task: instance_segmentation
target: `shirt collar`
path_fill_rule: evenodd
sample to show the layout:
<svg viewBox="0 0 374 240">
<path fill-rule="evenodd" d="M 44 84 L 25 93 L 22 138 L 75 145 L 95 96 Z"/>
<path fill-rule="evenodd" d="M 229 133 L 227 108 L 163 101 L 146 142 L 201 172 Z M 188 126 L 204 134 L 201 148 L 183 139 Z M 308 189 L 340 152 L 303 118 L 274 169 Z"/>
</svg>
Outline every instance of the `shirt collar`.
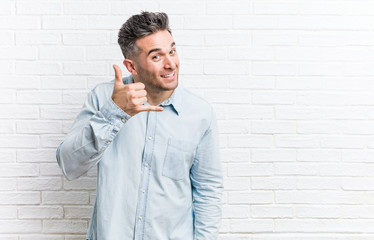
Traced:
<svg viewBox="0 0 374 240">
<path fill-rule="evenodd" d="M 160 104 L 160 106 L 166 106 L 171 105 L 177 114 L 178 115 L 180 114 L 182 107 L 182 96 L 183 92 L 182 87 L 178 86 L 173 92 L 171 96 Z M 131 74 L 130 76 L 123 78 L 123 82 L 126 84 L 134 83 L 133 82 L 133 77 Z"/>
</svg>

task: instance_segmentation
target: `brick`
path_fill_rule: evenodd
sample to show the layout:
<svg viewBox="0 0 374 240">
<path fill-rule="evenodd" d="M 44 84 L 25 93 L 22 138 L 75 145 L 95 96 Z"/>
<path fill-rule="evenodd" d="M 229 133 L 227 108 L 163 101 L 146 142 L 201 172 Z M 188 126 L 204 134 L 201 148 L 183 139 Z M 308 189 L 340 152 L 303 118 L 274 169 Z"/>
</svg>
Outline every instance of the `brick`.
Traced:
<svg viewBox="0 0 374 240">
<path fill-rule="evenodd" d="M 87 192 L 77 192 L 57 191 L 45 191 L 43 192 L 42 193 L 42 203 L 45 204 L 87 204 L 88 202 L 88 198 L 89 196 Z"/>
<path fill-rule="evenodd" d="M 33 120 L 31 121 L 18 121 L 17 124 L 17 133 L 61 133 L 62 129 L 61 123 L 56 121 L 45 121 Z"/>
<path fill-rule="evenodd" d="M 224 181 L 224 186 L 225 190 L 229 191 L 232 190 L 241 191 L 245 191 L 249 189 L 250 185 L 250 181 L 248 178 L 236 177 L 232 177 L 228 178 L 225 178 Z"/>
<path fill-rule="evenodd" d="M 64 182 L 64 189 L 67 190 L 95 190 L 96 188 L 96 178 L 80 178 L 74 181 L 69 181 L 65 179 Z"/>
<path fill-rule="evenodd" d="M 361 136 L 357 136 L 345 135 L 344 137 L 340 136 L 330 136 L 322 137 L 320 140 L 322 149 L 323 148 L 346 148 L 350 149 L 351 148 L 364 148 L 366 145 L 366 141 L 365 137 Z"/>
<path fill-rule="evenodd" d="M 44 16 L 42 20 L 42 28 L 45 29 L 61 30 L 65 30 L 78 29 L 76 30 L 83 29 L 87 29 L 88 25 L 88 22 L 87 17 L 83 16 L 74 16 L 70 17 L 66 16 Z"/>
<path fill-rule="evenodd" d="M 179 51 L 183 53 L 182 54 L 181 58 L 186 59 L 199 59 L 201 60 L 206 59 L 219 60 L 223 60 L 226 58 L 227 54 L 226 48 L 206 47 L 183 47 L 181 51 Z"/>
<path fill-rule="evenodd" d="M 43 240 L 63 240 L 65 239 L 64 236 L 51 235 L 47 234 L 39 235 L 34 234 L 32 235 L 21 235 L 19 239 L 20 240 L 36 240 L 34 239 Z"/>
<path fill-rule="evenodd" d="M 168 2 L 160 2 L 160 10 L 167 13 L 186 15 L 187 15 L 191 14 L 195 16 L 197 15 L 201 15 L 206 13 L 206 3 L 201 1 L 180 1 L 176 2 L 170 1 L 166 1 Z"/>
<path fill-rule="evenodd" d="M 344 13 L 345 11 L 345 4 L 342 4 L 342 2 L 336 1 L 319 1 L 311 2 L 303 0 L 304 1 L 300 1 L 299 5 L 300 13 L 304 15 L 340 15 Z"/>
<path fill-rule="evenodd" d="M 251 161 L 254 162 L 294 162 L 296 159 L 296 152 L 295 150 L 270 149 L 266 150 L 254 149 L 251 152 Z"/>
<path fill-rule="evenodd" d="M 14 72 L 14 64 L 11 62 L 1 62 L 0 69 L 0 74 L 13 74 Z"/>
<path fill-rule="evenodd" d="M 61 103 L 61 93 L 56 91 L 18 91 L 17 94 L 17 103 L 26 104 L 57 104 Z"/>
<path fill-rule="evenodd" d="M 123 59 L 121 49 L 117 46 L 109 47 L 105 47 L 101 46 L 99 47 L 87 47 L 86 50 L 86 59 L 89 61 L 98 61 L 109 60 L 114 61 L 118 59 Z"/>
<path fill-rule="evenodd" d="M 41 25 L 40 18 L 39 16 L 0 16 L 0 29 L 18 30 L 22 30 L 41 29 Z"/>
<path fill-rule="evenodd" d="M 40 177 L 36 178 L 26 178 L 18 179 L 18 184 L 17 182 L 18 190 L 45 190 L 61 190 L 62 186 L 62 181 L 60 177 L 54 178 L 48 177 L 50 178 L 43 177 Z"/>
<path fill-rule="evenodd" d="M 44 89 L 70 89 L 68 90 L 75 89 L 86 89 L 87 83 L 86 77 L 78 76 L 58 76 L 44 77 L 45 76 L 41 77 L 41 88 Z"/>
<path fill-rule="evenodd" d="M 254 75 L 260 75 L 264 76 L 275 75 L 296 75 L 297 73 L 298 68 L 296 64 L 286 63 L 272 63 L 258 62 L 254 62 L 253 65 L 253 70 L 252 70 Z"/>
<path fill-rule="evenodd" d="M 58 207 L 50 206 L 52 207 L 40 206 L 35 206 L 31 207 L 27 206 L 28 207 L 20 207 L 18 211 L 18 215 L 20 219 L 58 219 L 63 217 L 63 209 L 62 207 Z"/>
<path fill-rule="evenodd" d="M 282 218 L 280 219 L 288 218 L 292 218 L 295 216 L 295 212 L 293 207 L 287 206 L 272 206 L 260 205 L 258 206 L 251 206 L 251 217 L 256 218 Z"/>
<path fill-rule="evenodd" d="M 66 135 L 41 135 L 40 138 L 40 143 L 42 147 L 57 148 L 60 143 L 64 140 L 65 136 Z"/>
<path fill-rule="evenodd" d="M 55 163 L 56 161 L 56 153 L 55 149 L 47 149 L 27 150 L 23 150 L 19 149 L 18 151 L 17 149 L 17 162 L 23 163 L 32 162 L 38 163 L 43 162 L 51 162 Z"/>
<path fill-rule="evenodd" d="M 205 33 L 204 36 L 205 41 L 205 45 L 210 46 L 246 46 L 250 45 L 252 41 L 251 39 L 251 35 L 247 31 L 235 30 L 231 30 L 231 29 L 223 32 L 221 31 L 210 30 Z"/>
<path fill-rule="evenodd" d="M 221 16 L 209 15 L 201 15 L 203 16 L 195 15 L 186 15 L 184 21 L 184 28 L 187 29 L 197 29 L 195 30 L 202 29 L 227 29 L 231 28 L 232 24 L 232 18 L 229 16 L 219 15 Z"/>
<path fill-rule="evenodd" d="M 84 49 L 79 47 L 67 47 L 63 46 L 65 47 L 39 47 L 39 58 L 43 60 L 66 60 L 73 61 L 77 60 L 82 61 L 85 59 L 84 53 Z"/>
<path fill-rule="evenodd" d="M 16 156 L 16 152 L 15 150 L 5 149 L 0 149 L 0 162 L 3 163 L 8 163 L 15 162 Z"/>
<path fill-rule="evenodd" d="M 251 163 L 253 164 L 245 163 L 229 163 L 228 166 L 228 176 L 231 177 L 239 177 L 266 176 L 272 176 L 274 173 L 274 169 L 272 164 L 260 163 Z"/>
<path fill-rule="evenodd" d="M 250 48 L 234 47 L 236 48 L 230 47 L 228 51 L 228 58 L 231 60 L 272 60 L 274 57 L 273 49 L 269 48 Z"/>
<path fill-rule="evenodd" d="M 273 224 L 274 226 L 273 220 L 264 220 L 260 219 L 252 220 L 248 219 L 245 219 L 241 220 L 231 220 L 231 222 L 230 227 L 231 231 L 240 233 L 253 232 L 266 232 L 273 231 Z"/>
<path fill-rule="evenodd" d="M 229 136 L 229 146 L 233 148 L 240 147 L 260 148 L 267 147 L 271 147 L 273 144 L 273 139 L 271 136 L 259 135 L 254 135 L 250 136 L 244 135 L 238 135 L 236 136 Z"/>
<path fill-rule="evenodd" d="M 12 47 L 6 46 L 8 47 L 0 47 L 0 59 L 2 60 L 6 59 L 11 60 L 32 60 L 37 59 L 37 49 L 34 47 L 26 46 L 22 46 Z"/>
<path fill-rule="evenodd" d="M 159 4 L 158 2 L 150 1 L 143 1 L 139 2 L 135 1 L 125 1 L 127 2 L 121 1 L 112 1 L 111 4 L 111 14 L 114 15 L 121 15 L 123 16 L 125 14 L 129 16 L 133 15 L 134 13 L 138 13 L 145 10 L 153 12 L 158 12 L 160 11 Z M 124 17 L 124 21 L 126 20 Z"/>
<path fill-rule="evenodd" d="M 0 208 L 0 220 L 1 218 L 0 222 L 3 219 L 16 219 L 17 217 L 17 208 L 15 207 L 5 207 L 7 208 L 3 207 L 5 208 Z"/>
<path fill-rule="evenodd" d="M 275 192 L 275 202 L 278 204 L 316 204 L 321 202 L 321 194 L 317 191 L 279 191 Z"/>
<path fill-rule="evenodd" d="M 108 34 L 104 32 L 92 32 L 94 33 L 88 32 L 82 32 L 78 31 L 76 32 L 63 32 L 62 35 L 62 40 L 65 45 L 82 46 L 93 46 L 97 45 L 100 46 L 107 45 L 109 42 Z"/>
<path fill-rule="evenodd" d="M 41 107 L 41 118 L 44 119 L 70 120 L 74 120 L 80 111 L 81 109 L 81 107 L 71 106 L 66 106 L 62 107 L 57 106 L 53 107 Z"/>
<path fill-rule="evenodd" d="M 304 148 L 316 148 L 320 147 L 320 144 L 319 137 L 314 136 L 302 135 L 280 135 L 275 137 L 275 146 L 279 147 L 283 147 Z"/>
<path fill-rule="evenodd" d="M 204 66 L 204 73 L 207 74 L 223 74 L 238 75 L 242 75 L 249 74 L 250 70 L 250 65 L 248 62 L 242 61 L 231 62 L 225 61 L 210 61 L 212 62 L 205 63 Z"/>
<path fill-rule="evenodd" d="M 262 32 L 253 32 L 252 40 L 253 42 L 253 46 L 293 46 L 298 44 L 298 34 L 292 31 L 278 31 L 264 32 L 260 31 Z"/>
<path fill-rule="evenodd" d="M 275 163 L 274 165 L 275 175 L 284 175 L 288 176 L 299 175 L 305 176 L 312 175 L 317 175 L 319 172 L 319 165 L 312 163 Z"/>
<path fill-rule="evenodd" d="M 228 0 L 220 1 L 214 1 L 210 0 L 206 2 L 207 8 L 207 14 L 215 14 L 224 15 L 231 14 L 233 15 L 238 14 L 242 15 L 251 13 L 250 12 L 250 5 L 251 5 L 249 0 L 242 0 L 226 1 Z"/>
<path fill-rule="evenodd" d="M 11 15 L 13 6 L 12 1 L 8 1 L 7 0 L 0 2 L 0 15 Z"/>
<path fill-rule="evenodd" d="M 0 146 L 6 148 L 37 148 L 39 145 L 39 137 L 34 135 L 4 135 L 0 136 Z"/>
<path fill-rule="evenodd" d="M 40 81 L 38 76 L 21 76 L 23 77 L 17 76 L 4 76 L 4 79 L 6 79 L 6 81 L 1 81 L 0 79 L 0 87 L 3 89 L 38 89 L 40 86 Z"/>
<path fill-rule="evenodd" d="M 1 220 L 0 223 L 0 233 L 18 233 L 16 234 L 23 233 L 37 233 L 41 231 L 42 227 L 41 220 Z"/>
<path fill-rule="evenodd" d="M 290 190 L 295 189 L 296 185 L 296 180 L 292 177 L 277 177 L 271 176 L 273 177 L 252 177 L 251 180 L 251 189 L 254 190 Z"/>
<path fill-rule="evenodd" d="M 351 204 L 357 205 L 360 204 L 364 204 L 365 201 L 364 192 L 356 192 L 352 191 L 350 192 L 346 191 L 342 192 L 341 190 L 339 191 L 321 191 L 321 204 Z"/>
<path fill-rule="evenodd" d="M 260 107 L 256 106 L 252 106 L 250 107 L 242 105 L 243 106 L 230 106 L 228 109 L 228 115 L 230 118 L 237 119 L 272 119 L 274 116 L 274 112 L 273 107 L 262 106 Z"/>
<path fill-rule="evenodd" d="M 248 93 L 246 92 L 240 91 L 242 92 L 236 91 L 237 92 L 232 91 L 228 92 L 228 91 L 223 92 L 221 91 L 210 91 L 205 94 L 205 97 L 209 102 L 214 103 L 248 103 L 250 102 Z"/>
<path fill-rule="evenodd" d="M 294 0 L 289 0 L 280 2 L 275 0 L 271 0 L 261 1 L 258 0 L 253 2 L 253 10 L 254 14 L 261 14 L 278 15 L 285 14 L 283 15 L 297 14 L 298 12 L 298 1 Z"/>
<path fill-rule="evenodd" d="M 249 207 L 245 205 L 237 205 L 233 206 L 227 205 L 223 205 L 222 210 L 222 218 L 232 218 L 237 219 L 244 218 L 244 219 L 249 217 Z"/>
<path fill-rule="evenodd" d="M 31 191 L 29 192 L 23 192 L 9 193 L 1 192 L 0 195 L 0 205 L 13 205 L 17 204 L 21 205 L 40 204 L 40 193 Z M 4 227 L 4 224 L 0 224 L 1 227 Z M 0 232 L 5 232 L 3 231 L 0 230 Z"/>
<path fill-rule="evenodd" d="M 354 177 L 364 176 L 366 175 L 367 167 L 362 163 L 327 163 L 320 167 L 320 175 L 323 176 L 346 176 L 344 177 L 350 176 Z"/>
<path fill-rule="evenodd" d="M 43 223 L 43 231 L 47 233 L 84 233 L 87 231 L 88 225 L 87 221 L 73 220 L 44 220 Z"/>
<path fill-rule="evenodd" d="M 298 97 L 294 92 L 290 92 L 284 91 L 280 92 L 276 91 L 256 91 L 252 93 L 252 102 L 257 105 L 294 105 Z"/>
<path fill-rule="evenodd" d="M 31 106 L 17 105 L 17 109 L 12 105 L 5 105 L 7 106 L 2 106 L 2 111 L 0 111 L 0 119 L 37 119 L 39 116 L 39 108 L 35 106 Z"/>
<path fill-rule="evenodd" d="M 24 62 L 18 61 L 20 62 L 16 62 L 15 69 L 16 69 L 16 73 L 22 75 L 60 75 L 61 73 L 61 67 L 59 63 L 51 62 L 39 62 L 41 61 L 35 62 Z"/>
<path fill-rule="evenodd" d="M 37 0 L 32 2 L 26 1 L 20 1 L 16 2 L 17 15 L 57 15 L 61 14 L 62 10 L 62 8 L 61 4 L 57 1 L 41 1 Z"/>
<path fill-rule="evenodd" d="M 23 177 L 38 176 L 39 174 L 39 168 L 37 164 L 15 164 L 1 163 L 0 166 L 1 166 L 0 173 L 1 173 L 0 176 L 7 177 Z"/>
<path fill-rule="evenodd" d="M 341 188 L 340 183 L 340 179 L 336 178 L 330 178 L 324 177 L 322 178 L 318 176 L 314 177 L 310 177 L 300 176 L 297 180 L 297 189 L 300 190 L 338 190 Z"/>
<path fill-rule="evenodd" d="M 250 160 L 250 154 L 249 150 L 245 149 L 223 149 L 220 151 L 221 155 L 221 161 L 226 162 L 249 162 Z"/>
<path fill-rule="evenodd" d="M 239 120 L 228 120 L 224 121 L 218 121 L 218 126 L 220 134 L 221 133 L 249 133 L 250 126 L 248 122 L 247 121 Z"/>
<path fill-rule="evenodd" d="M 65 218 L 72 219 L 90 219 L 92 214 L 92 207 L 90 206 L 65 206 L 64 208 Z"/>
<path fill-rule="evenodd" d="M 6 178 L 1 178 L 0 181 L 1 179 L 0 191 L 13 191 L 17 189 L 17 181 L 16 179 Z M 1 213 L 0 216 L 3 216 Z M 1 212 L 1 207 L 0 210 Z"/>
<path fill-rule="evenodd" d="M 209 89 L 217 89 L 228 88 L 228 81 L 227 77 L 223 76 L 189 76 L 187 77 L 181 76 L 180 80 L 183 82 L 183 86 L 190 89 L 192 88 Z"/>
<path fill-rule="evenodd" d="M 103 75 L 107 74 L 107 68 L 106 64 L 102 63 L 84 63 L 78 62 L 80 63 L 64 63 L 63 70 L 64 68 L 63 73 L 69 75 Z"/>
<path fill-rule="evenodd" d="M 278 17 L 274 16 L 252 16 L 234 15 L 233 18 L 233 29 L 262 29 L 260 30 L 277 29 L 278 27 Z"/>
<path fill-rule="evenodd" d="M 83 91 L 85 92 L 64 92 L 62 98 L 62 100 L 63 104 L 72 105 L 83 105 L 84 102 L 87 97 L 87 91 Z"/>
<path fill-rule="evenodd" d="M 19 31 L 15 33 L 15 40 L 17 45 L 28 45 L 26 46 L 35 45 L 45 45 L 60 44 L 61 40 L 60 33 L 54 31 L 40 30 L 36 30 L 32 31 Z"/>
<path fill-rule="evenodd" d="M 0 44 L 3 45 L 13 45 L 14 41 L 14 33 L 10 31 L 2 30 L 0 33 Z"/>
<path fill-rule="evenodd" d="M 265 204 L 270 204 L 274 202 L 274 193 L 270 191 L 254 191 L 250 192 L 229 192 L 229 204 L 254 204 L 258 203 Z"/>
<path fill-rule="evenodd" d="M 63 11 L 65 15 L 105 15 L 109 13 L 109 4 L 108 2 L 94 1 L 81 1 L 77 2 L 64 2 L 64 11 Z"/>
<path fill-rule="evenodd" d="M 173 30 L 172 34 L 173 34 L 174 41 L 176 42 L 178 49 L 180 45 L 181 46 L 192 46 L 197 47 L 195 46 L 200 46 L 204 45 L 204 38 L 206 35 L 206 34 L 193 30 Z"/>
<path fill-rule="evenodd" d="M 0 133 L 10 134 L 13 133 L 17 132 L 15 131 L 16 127 L 15 129 L 15 123 L 11 121 L 7 120 L 0 120 Z"/>
<path fill-rule="evenodd" d="M 88 19 L 88 29 L 103 30 L 116 30 L 116 31 L 118 35 L 118 30 L 120 29 L 122 25 L 126 20 L 127 19 L 122 16 L 90 16 Z"/>
<path fill-rule="evenodd" d="M 61 176 L 63 175 L 61 170 L 56 162 L 52 163 L 44 163 L 40 164 L 40 175 L 43 176 Z"/>
<path fill-rule="evenodd" d="M 229 77 L 229 82 L 230 88 L 237 89 L 273 89 L 275 85 L 275 79 L 276 78 L 267 76 L 263 77 L 264 76 L 259 77 L 243 76 L 236 76 L 232 77 Z"/>
</svg>

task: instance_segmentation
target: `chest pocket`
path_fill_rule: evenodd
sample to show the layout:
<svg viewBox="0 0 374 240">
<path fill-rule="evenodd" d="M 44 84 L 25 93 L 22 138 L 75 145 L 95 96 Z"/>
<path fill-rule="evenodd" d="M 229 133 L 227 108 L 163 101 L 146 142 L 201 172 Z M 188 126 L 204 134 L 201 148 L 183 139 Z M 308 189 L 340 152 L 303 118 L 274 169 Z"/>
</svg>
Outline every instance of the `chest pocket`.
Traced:
<svg viewBox="0 0 374 240">
<path fill-rule="evenodd" d="M 193 144 L 188 142 L 172 138 L 169 138 L 165 157 L 163 165 L 162 174 L 164 176 L 170 178 L 174 180 L 182 180 L 186 178 L 190 167 L 194 158 L 194 154 L 195 148 Z"/>
</svg>

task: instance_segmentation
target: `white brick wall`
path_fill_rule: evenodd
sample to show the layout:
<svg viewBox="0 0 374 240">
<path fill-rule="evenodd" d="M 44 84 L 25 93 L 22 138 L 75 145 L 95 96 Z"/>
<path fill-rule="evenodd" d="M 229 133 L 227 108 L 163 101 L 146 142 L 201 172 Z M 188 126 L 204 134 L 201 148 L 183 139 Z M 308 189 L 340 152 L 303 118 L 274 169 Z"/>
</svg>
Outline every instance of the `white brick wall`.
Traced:
<svg viewBox="0 0 374 240">
<path fill-rule="evenodd" d="M 222 224 L 220 234 L 220 240 L 374 240 L 374 63 L 374 2 L 370 0 L 223 0 L 158 1 L 90 0 L 1 0 L 0 8 L 0 240 L 83 240 L 88 226 L 95 195 L 96 173 L 94 168 L 79 180 L 69 181 L 64 178 L 55 160 L 55 149 L 69 129 L 87 94 L 97 83 L 114 79 L 111 64 L 122 64 L 122 55 L 116 42 L 118 29 L 128 17 L 143 10 L 168 12 L 181 59 L 181 80 L 183 85 L 202 95 L 212 103 L 216 110 L 218 119 L 225 186 Z"/>
</svg>

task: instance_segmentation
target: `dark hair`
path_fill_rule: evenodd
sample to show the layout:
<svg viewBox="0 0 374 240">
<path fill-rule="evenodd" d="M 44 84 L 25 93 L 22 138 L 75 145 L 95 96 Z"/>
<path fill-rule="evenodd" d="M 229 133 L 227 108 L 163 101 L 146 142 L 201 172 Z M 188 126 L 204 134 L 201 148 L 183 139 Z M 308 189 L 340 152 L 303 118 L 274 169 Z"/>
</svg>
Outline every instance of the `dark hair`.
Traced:
<svg viewBox="0 0 374 240">
<path fill-rule="evenodd" d="M 136 40 L 147 36 L 158 31 L 163 30 L 167 30 L 171 34 L 168 17 L 166 13 L 161 12 L 157 13 L 142 11 L 140 14 L 134 15 L 129 18 L 122 26 L 118 34 L 118 43 L 125 58 L 128 58 L 137 54 L 138 50 L 139 50 L 135 44 Z"/>
</svg>

